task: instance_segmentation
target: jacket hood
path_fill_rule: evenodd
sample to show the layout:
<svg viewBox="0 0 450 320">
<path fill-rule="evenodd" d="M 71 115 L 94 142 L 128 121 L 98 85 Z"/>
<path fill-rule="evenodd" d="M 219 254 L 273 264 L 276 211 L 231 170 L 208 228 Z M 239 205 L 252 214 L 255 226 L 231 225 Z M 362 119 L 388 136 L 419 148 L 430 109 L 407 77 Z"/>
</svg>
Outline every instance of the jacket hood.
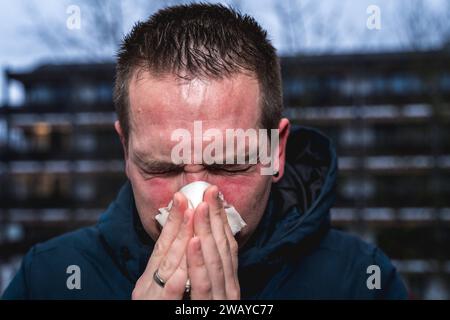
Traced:
<svg viewBox="0 0 450 320">
<path fill-rule="evenodd" d="M 239 251 L 239 268 L 244 268 L 264 264 L 273 264 L 289 255 L 294 250 L 306 250 L 323 237 L 329 226 L 330 215 L 329 211 L 334 202 L 334 190 L 337 172 L 337 160 L 335 151 L 330 139 L 315 129 L 303 127 L 293 127 L 288 140 L 284 175 L 280 181 L 272 186 L 267 206 L 263 216 L 256 230 L 245 246 Z M 99 230 L 103 241 L 118 265 L 132 281 L 136 281 L 145 268 L 149 257 L 153 249 L 154 242 L 145 232 L 138 216 L 130 183 L 128 180 L 120 191 L 116 200 L 112 202 L 108 209 L 101 217 L 97 226 Z"/>
<path fill-rule="evenodd" d="M 283 177 L 279 182 L 272 185 L 270 197 L 264 215 L 253 236 L 240 252 L 239 260 L 240 268 L 256 264 L 273 262 L 273 260 L 282 259 L 284 255 L 290 255 L 294 249 L 300 252 L 308 249 L 320 240 L 329 229 L 330 221 L 330 209 L 334 203 L 337 171 L 337 156 L 331 140 L 322 133 L 315 129 L 297 126 L 292 128 L 287 145 L 285 171 Z"/>
</svg>

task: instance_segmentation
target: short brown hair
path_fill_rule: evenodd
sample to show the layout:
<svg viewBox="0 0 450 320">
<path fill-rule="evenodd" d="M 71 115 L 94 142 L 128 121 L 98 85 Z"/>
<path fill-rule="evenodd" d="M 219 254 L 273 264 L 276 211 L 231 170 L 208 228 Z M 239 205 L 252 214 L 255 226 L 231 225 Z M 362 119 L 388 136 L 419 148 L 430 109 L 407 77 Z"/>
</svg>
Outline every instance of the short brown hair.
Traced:
<svg viewBox="0 0 450 320">
<path fill-rule="evenodd" d="M 239 72 L 249 72 L 257 77 L 261 87 L 263 104 L 260 121 L 261 127 L 266 129 L 277 128 L 282 114 L 282 90 L 279 60 L 265 30 L 251 17 L 219 4 L 196 3 L 187 5 L 179 5 L 165 8 L 155 13 L 146 22 L 138 22 L 123 40 L 117 58 L 114 100 L 117 114 L 126 142 L 128 142 L 130 128 L 129 119 L 129 101 L 128 88 L 131 77 L 136 70 L 148 70 L 157 75 L 176 74 L 183 78 L 180 71 L 192 78 L 199 77 L 220 78 Z"/>
</svg>

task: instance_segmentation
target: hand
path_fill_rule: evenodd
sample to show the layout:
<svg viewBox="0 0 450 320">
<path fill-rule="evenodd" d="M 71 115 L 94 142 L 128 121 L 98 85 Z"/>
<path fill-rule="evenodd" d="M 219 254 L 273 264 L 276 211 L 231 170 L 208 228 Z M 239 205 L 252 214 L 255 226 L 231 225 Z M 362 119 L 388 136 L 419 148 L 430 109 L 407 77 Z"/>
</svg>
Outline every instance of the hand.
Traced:
<svg viewBox="0 0 450 320">
<path fill-rule="evenodd" d="M 187 252 L 187 265 L 191 286 L 191 300 L 201 299 L 203 300 L 210 299 L 231 299 L 235 300 L 240 299 L 240 287 L 238 279 L 238 246 L 229 226 L 222 199 L 220 199 L 217 186 L 210 186 L 205 192 L 204 197 L 204 201 L 196 208 L 194 216 L 194 230 L 195 236 L 189 242 Z"/>
<path fill-rule="evenodd" d="M 174 194 L 173 205 L 171 209 L 166 223 L 156 243 L 152 254 L 144 272 L 138 280 L 132 293 L 132 299 L 169 299 L 171 300 L 182 299 L 185 291 L 186 282 L 188 277 L 187 270 L 186 254 L 185 254 L 189 241 L 193 236 L 193 209 L 187 209 L 187 198 L 182 194 L 178 192 Z M 164 288 L 157 284 L 153 278 L 154 274 L 157 269 L 159 275 L 165 282 Z"/>
</svg>

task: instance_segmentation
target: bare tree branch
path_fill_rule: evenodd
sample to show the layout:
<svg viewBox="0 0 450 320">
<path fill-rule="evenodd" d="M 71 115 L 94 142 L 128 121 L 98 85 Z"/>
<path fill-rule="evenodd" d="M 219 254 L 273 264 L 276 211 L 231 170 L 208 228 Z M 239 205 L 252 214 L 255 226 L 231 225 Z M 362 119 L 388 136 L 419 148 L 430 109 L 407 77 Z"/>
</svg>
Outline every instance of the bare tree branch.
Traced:
<svg viewBox="0 0 450 320">
<path fill-rule="evenodd" d="M 73 55 L 76 51 L 82 60 L 99 60 L 112 59 L 116 51 L 125 32 L 125 25 L 124 6 L 132 7 L 137 12 L 142 13 L 142 17 L 147 17 L 161 7 L 183 2 L 183 1 L 173 1 L 168 0 L 159 2 L 145 0 L 130 0 L 125 3 L 121 1 L 95 0 L 79 0 L 76 4 L 80 7 L 81 13 L 81 30 L 69 30 L 66 26 L 67 15 L 65 11 L 60 15 L 49 18 L 44 16 L 43 12 L 37 1 L 35 2 L 25 2 L 26 9 L 30 16 L 30 21 L 33 21 L 33 26 L 26 31 L 41 41 L 57 55 Z"/>
<path fill-rule="evenodd" d="M 282 37 L 283 41 L 283 46 L 288 54 L 296 54 L 306 49 L 313 40 L 316 48 L 320 47 L 323 49 L 317 49 L 317 53 L 322 50 L 329 50 L 342 33 L 339 27 L 339 22 L 342 17 L 342 10 L 336 10 L 336 4 L 330 7 L 329 3 L 326 11 L 320 2 L 312 0 L 289 0 L 287 1 L 279 1 L 275 2 L 275 11 L 281 24 L 284 28 Z"/>
<path fill-rule="evenodd" d="M 413 50 L 422 50 L 437 47 L 441 47 L 450 40 L 450 3 L 447 1 L 441 1 L 438 8 L 432 6 L 430 2 L 426 2 L 423 0 L 398 1 L 397 6 L 395 11 L 396 15 L 398 37 L 403 41 L 405 48 Z"/>
</svg>

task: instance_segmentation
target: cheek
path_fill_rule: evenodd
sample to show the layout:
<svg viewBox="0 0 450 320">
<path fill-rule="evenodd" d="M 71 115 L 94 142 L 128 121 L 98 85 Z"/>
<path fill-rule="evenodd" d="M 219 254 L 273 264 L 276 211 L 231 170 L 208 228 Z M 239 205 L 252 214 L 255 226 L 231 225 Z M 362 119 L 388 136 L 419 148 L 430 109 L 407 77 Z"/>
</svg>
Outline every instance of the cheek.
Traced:
<svg viewBox="0 0 450 320">
<path fill-rule="evenodd" d="M 259 208 L 259 204 L 262 202 L 267 184 L 266 178 L 259 176 L 253 176 L 231 177 L 233 178 L 225 177 L 217 178 L 213 183 L 217 185 L 219 189 L 223 194 L 226 200 L 231 204 L 243 215 L 256 214 L 255 210 Z"/>
<path fill-rule="evenodd" d="M 173 198 L 174 193 L 178 190 L 177 185 L 172 179 L 167 179 L 155 178 L 150 180 L 144 181 L 143 191 L 145 195 L 146 200 L 155 208 L 165 207 Z"/>
<path fill-rule="evenodd" d="M 130 173 L 129 178 L 133 186 L 133 190 L 137 201 L 138 201 L 140 206 L 144 206 L 151 210 L 155 210 L 159 208 L 164 207 L 172 200 L 174 193 L 178 190 L 176 181 L 172 179 L 152 178 L 154 179 L 145 180 L 141 175 L 137 169 L 130 167 Z"/>
</svg>

